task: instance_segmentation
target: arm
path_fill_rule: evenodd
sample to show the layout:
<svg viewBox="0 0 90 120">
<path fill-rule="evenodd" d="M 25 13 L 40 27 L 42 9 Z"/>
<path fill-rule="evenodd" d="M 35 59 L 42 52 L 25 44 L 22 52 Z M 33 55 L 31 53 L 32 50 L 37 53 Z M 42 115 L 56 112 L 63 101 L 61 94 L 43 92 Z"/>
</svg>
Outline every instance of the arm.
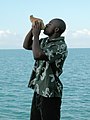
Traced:
<svg viewBox="0 0 90 120">
<path fill-rule="evenodd" d="M 27 49 L 28 50 L 32 50 L 32 46 L 33 40 L 32 39 L 33 35 L 32 32 L 32 28 L 26 36 L 23 44 L 23 48 Z"/>
<path fill-rule="evenodd" d="M 41 60 L 48 60 L 47 56 L 45 54 L 41 49 L 39 45 L 39 36 L 41 31 L 40 26 L 40 25 L 37 21 L 33 27 L 33 31 L 32 31 L 34 38 L 32 46 L 33 56 L 34 54 L 34 59 Z"/>
</svg>

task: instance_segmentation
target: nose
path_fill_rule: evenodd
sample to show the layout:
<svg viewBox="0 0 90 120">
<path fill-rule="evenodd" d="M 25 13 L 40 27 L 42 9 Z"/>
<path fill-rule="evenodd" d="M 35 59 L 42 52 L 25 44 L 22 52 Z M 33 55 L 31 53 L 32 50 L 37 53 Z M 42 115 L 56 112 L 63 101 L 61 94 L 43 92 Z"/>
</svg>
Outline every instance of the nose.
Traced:
<svg viewBox="0 0 90 120">
<path fill-rule="evenodd" d="M 48 24 L 46 24 L 46 27 L 48 27 Z"/>
</svg>

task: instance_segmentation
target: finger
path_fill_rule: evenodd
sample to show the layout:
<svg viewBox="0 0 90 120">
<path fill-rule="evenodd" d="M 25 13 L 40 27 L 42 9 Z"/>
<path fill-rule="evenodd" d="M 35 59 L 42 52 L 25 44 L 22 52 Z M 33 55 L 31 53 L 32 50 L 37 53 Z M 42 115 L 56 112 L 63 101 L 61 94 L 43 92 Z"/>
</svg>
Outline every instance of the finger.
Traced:
<svg viewBox="0 0 90 120">
<path fill-rule="evenodd" d="M 35 21 L 35 25 L 38 25 L 38 21 Z"/>
<path fill-rule="evenodd" d="M 35 28 L 40 29 L 41 27 L 41 23 L 37 21 L 35 21 L 33 28 Z"/>
<path fill-rule="evenodd" d="M 35 25 L 32 25 L 32 30 L 33 30 Z"/>
<path fill-rule="evenodd" d="M 41 28 L 41 22 L 38 22 L 36 23 L 38 28 Z"/>
</svg>

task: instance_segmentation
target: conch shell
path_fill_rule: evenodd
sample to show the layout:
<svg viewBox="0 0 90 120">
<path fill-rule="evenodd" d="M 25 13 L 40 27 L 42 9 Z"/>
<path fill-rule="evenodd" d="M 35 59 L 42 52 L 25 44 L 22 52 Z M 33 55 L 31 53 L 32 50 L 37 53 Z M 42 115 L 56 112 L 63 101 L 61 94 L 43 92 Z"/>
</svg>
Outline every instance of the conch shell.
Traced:
<svg viewBox="0 0 90 120">
<path fill-rule="evenodd" d="M 35 22 L 38 21 L 40 24 L 41 22 L 41 30 L 44 30 L 45 28 L 44 24 L 42 19 L 33 17 L 33 15 L 30 16 L 30 20 L 33 26 L 34 24 L 35 26 Z"/>
</svg>

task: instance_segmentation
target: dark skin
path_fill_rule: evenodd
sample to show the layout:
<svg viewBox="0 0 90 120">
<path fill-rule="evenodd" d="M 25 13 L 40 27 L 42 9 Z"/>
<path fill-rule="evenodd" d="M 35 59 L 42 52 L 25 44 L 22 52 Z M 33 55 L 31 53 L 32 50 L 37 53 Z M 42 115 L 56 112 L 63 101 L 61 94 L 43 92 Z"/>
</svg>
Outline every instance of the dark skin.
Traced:
<svg viewBox="0 0 90 120">
<path fill-rule="evenodd" d="M 37 21 L 34 26 L 32 26 L 31 30 L 29 32 L 26 36 L 25 40 L 23 44 L 23 47 L 28 50 L 32 50 L 33 51 L 33 55 L 35 60 L 48 60 L 47 56 L 45 54 L 41 49 L 39 45 L 39 36 L 41 31 L 40 26 L 40 25 Z M 54 38 L 56 38 L 60 37 L 61 33 L 60 28 L 60 21 L 56 20 L 58 19 L 54 19 L 52 20 L 47 24 L 45 28 L 44 33 L 45 34 L 49 36 L 49 41 Z M 32 39 L 33 37 L 33 41 Z"/>
</svg>

